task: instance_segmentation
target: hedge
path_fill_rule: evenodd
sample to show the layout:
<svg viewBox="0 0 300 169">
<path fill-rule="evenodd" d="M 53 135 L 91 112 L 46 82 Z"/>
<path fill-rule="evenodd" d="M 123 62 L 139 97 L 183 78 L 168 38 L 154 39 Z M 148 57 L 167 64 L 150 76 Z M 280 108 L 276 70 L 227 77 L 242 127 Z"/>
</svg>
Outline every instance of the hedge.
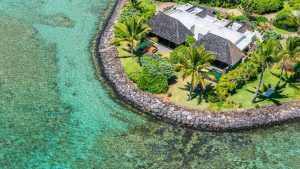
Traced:
<svg viewBox="0 0 300 169">
<path fill-rule="evenodd" d="M 168 89 L 168 81 L 166 77 L 162 75 L 158 74 L 153 75 L 148 72 L 144 70 L 141 75 L 137 82 L 138 88 L 139 88 L 143 90 L 149 91 L 149 92 L 157 94 L 158 93 L 163 93 L 167 91 Z"/>
</svg>

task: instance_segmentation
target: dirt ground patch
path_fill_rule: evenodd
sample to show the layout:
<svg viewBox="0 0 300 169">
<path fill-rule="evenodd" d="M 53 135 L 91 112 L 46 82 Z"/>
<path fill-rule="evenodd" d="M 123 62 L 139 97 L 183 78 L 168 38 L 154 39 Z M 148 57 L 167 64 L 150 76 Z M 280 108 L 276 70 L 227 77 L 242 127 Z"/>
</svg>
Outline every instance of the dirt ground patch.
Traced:
<svg viewBox="0 0 300 169">
<path fill-rule="evenodd" d="M 156 9 L 157 12 L 163 12 L 165 9 L 166 8 L 173 6 L 177 5 L 176 4 L 175 2 L 159 2 Z"/>
</svg>

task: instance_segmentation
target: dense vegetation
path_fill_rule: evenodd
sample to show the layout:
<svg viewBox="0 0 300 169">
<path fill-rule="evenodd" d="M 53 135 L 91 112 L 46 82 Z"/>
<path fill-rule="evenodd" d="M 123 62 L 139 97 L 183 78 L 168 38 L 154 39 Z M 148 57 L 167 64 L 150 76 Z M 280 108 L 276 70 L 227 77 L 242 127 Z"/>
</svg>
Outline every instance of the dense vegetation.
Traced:
<svg viewBox="0 0 300 169">
<path fill-rule="evenodd" d="M 262 14 L 266 13 L 275 12 L 283 8 L 284 2 L 283 0 L 242 0 L 241 4 L 243 9 L 245 10 L 249 10 L 254 13 Z"/>
<path fill-rule="evenodd" d="M 277 13 L 275 20 L 273 24 L 278 28 L 292 32 L 296 32 L 299 26 L 299 23 L 297 21 L 298 18 L 292 13 L 292 9 L 289 7 L 287 7 Z"/>
<path fill-rule="evenodd" d="M 119 23 L 123 23 L 125 22 L 133 16 L 139 17 L 144 20 L 146 20 L 153 16 L 155 14 L 156 8 L 155 4 L 151 1 L 153 0 L 130 0 L 129 3 L 124 6 L 120 15 L 119 16 Z M 120 30 L 116 29 L 114 30 L 116 38 L 120 38 L 124 37 L 124 35 Z"/>
<path fill-rule="evenodd" d="M 168 89 L 168 82 L 165 76 L 160 74 L 152 74 L 145 70 L 144 70 L 139 78 L 137 82 L 137 84 L 140 89 L 148 91 L 152 93 L 163 93 L 167 91 Z"/>
<path fill-rule="evenodd" d="M 164 58 L 157 54 L 145 54 L 142 58 L 142 66 L 145 71 L 149 72 L 149 74 L 154 75 L 161 75 L 168 79 L 170 79 L 172 76 L 174 72 L 174 68 L 170 62 L 165 58 Z"/>
</svg>

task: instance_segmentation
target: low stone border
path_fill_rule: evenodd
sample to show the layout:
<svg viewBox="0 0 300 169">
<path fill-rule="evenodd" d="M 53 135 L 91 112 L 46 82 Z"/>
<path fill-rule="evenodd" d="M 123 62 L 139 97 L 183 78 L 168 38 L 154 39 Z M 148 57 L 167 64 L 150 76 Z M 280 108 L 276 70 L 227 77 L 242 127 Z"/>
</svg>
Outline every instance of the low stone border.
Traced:
<svg viewBox="0 0 300 169">
<path fill-rule="evenodd" d="M 291 120 L 295 120 L 300 118 L 300 102 L 288 102 L 278 106 L 270 106 L 242 111 L 223 111 L 217 112 L 205 110 L 202 111 L 198 110 L 191 110 L 166 102 L 159 98 L 147 92 L 138 89 L 134 83 L 130 80 L 128 78 L 121 64 L 116 47 L 110 45 L 110 41 L 114 38 L 113 31 L 113 27 L 124 2 L 123 0 L 116 0 L 114 6 L 109 10 L 110 14 L 106 18 L 103 23 L 106 27 L 100 30 L 97 41 L 99 46 L 97 46 L 97 55 L 99 59 L 99 64 L 102 70 L 102 74 L 111 86 L 120 99 L 126 103 L 144 112 L 149 113 L 158 118 L 180 125 L 208 131 L 222 131 L 246 129 L 270 125 Z"/>
</svg>

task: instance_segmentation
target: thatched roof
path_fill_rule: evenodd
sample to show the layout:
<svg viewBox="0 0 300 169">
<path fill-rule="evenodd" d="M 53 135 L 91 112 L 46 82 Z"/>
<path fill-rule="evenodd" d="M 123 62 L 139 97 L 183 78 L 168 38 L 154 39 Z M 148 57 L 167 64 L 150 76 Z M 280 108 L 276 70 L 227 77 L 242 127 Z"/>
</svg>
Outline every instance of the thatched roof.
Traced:
<svg viewBox="0 0 300 169">
<path fill-rule="evenodd" d="M 219 36 L 209 33 L 204 36 L 204 37 L 200 39 L 196 42 L 196 46 L 204 45 L 205 49 L 213 53 L 218 61 L 228 64 L 229 66 L 233 66 L 237 64 L 242 58 L 242 51 L 235 45 L 230 41 Z"/>
<path fill-rule="evenodd" d="M 151 33 L 161 37 L 165 39 L 178 45 L 183 43 L 186 39 L 189 36 L 193 36 L 193 33 L 179 21 L 178 20 L 167 15 L 163 13 L 159 12 L 158 14 L 149 19 L 148 24 L 152 29 Z"/>
</svg>

